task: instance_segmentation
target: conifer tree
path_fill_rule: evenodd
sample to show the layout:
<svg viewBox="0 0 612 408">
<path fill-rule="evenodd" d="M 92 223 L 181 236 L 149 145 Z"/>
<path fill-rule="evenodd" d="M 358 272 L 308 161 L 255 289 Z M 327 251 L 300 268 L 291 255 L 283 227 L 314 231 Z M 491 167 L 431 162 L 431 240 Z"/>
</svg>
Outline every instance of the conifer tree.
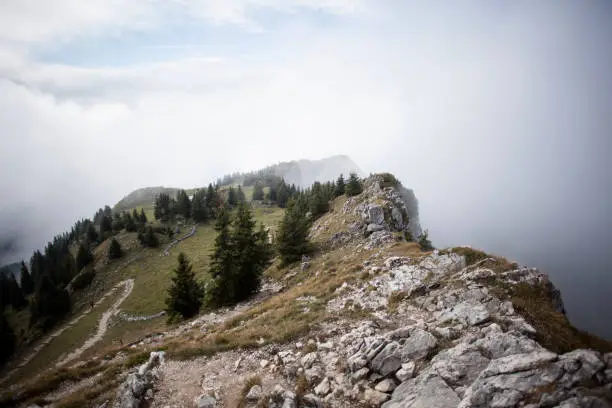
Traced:
<svg viewBox="0 0 612 408">
<path fill-rule="evenodd" d="M 300 260 L 302 255 L 310 252 L 311 248 L 308 237 L 311 222 L 306 216 L 306 206 L 303 199 L 295 197 L 289 200 L 283 219 L 280 224 L 276 241 L 277 250 L 280 256 L 282 263 L 286 265 Z"/>
<path fill-rule="evenodd" d="M 94 225 L 90 224 L 88 227 L 87 232 L 87 240 L 90 245 L 96 245 L 99 239 L 99 235 Z"/>
<path fill-rule="evenodd" d="M 14 351 L 16 341 L 14 331 L 5 317 L 3 307 L 0 307 L 0 365 L 7 361 L 12 355 Z"/>
<path fill-rule="evenodd" d="M 182 215 L 184 219 L 188 219 L 191 215 L 191 202 L 188 195 L 184 190 L 180 190 L 177 192 L 176 205 L 176 212 L 181 215 Z"/>
<path fill-rule="evenodd" d="M 0 307 L 4 307 L 10 305 L 16 310 L 20 310 L 28 304 L 23 292 L 17 282 L 13 274 L 9 272 L 6 274 L 0 274 L 0 301 L 1 299 Z"/>
<path fill-rule="evenodd" d="M 215 240 L 213 253 L 211 254 L 210 273 L 212 280 L 210 284 L 210 288 L 207 292 L 208 297 L 208 301 L 211 306 L 221 306 L 231 304 L 236 294 L 234 270 L 234 264 L 235 254 L 232 245 L 230 230 L 230 222 L 229 215 L 225 209 L 221 208 L 214 228 L 217 233 Z"/>
<path fill-rule="evenodd" d="M 136 208 L 135 207 L 132 211 L 132 218 L 135 223 L 141 223 L 141 221 L 139 215 L 139 214 Z"/>
<path fill-rule="evenodd" d="M 285 180 L 281 180 L 277 185 L 276 192 L 276 202 L 279 207 L 284 208 L 285 208 L 290 197 L 290 192 L 288 187 L 284 181 Z"/>
<path fill-rule="evenodd" d="M 151 248 L 155 248 L 159 246 L 159 241 L 157 237 L 154 232 L 153 227 L 149 226 L 145 229 L 144 233 L 142 232 L 138 233 L 138 238 L 141 245 L 146 246 Z"/>
<path fill-rule="evenodd" d="M 108 250 L 108 259 L 112 259 L 111 260 L 120 258 L 123 254 L 122 248 L 121 247 L 118 241 L 114 238 L 113 238 L 110 243 Z"/>
<path fill-rule="evenodd" d="M 178 265 L 174 272 L 172 279 L 172 284 L 168 291 L 168 296 L 166 300 L 166 310 L 169 316 L 173 317 L 179 315 L 185 318 L 189 318 L 198 314 L 204 298 L 204 289 L 201 283 L 197 281 L 191 265 L 185 254 L 181 252 L 178 256 Z"/>
<path fill-rule="evenodd" d="M 107 237 L 112 234 L 112 219 L 110 215 L 105 214 L 101 217 L 100 224 L 100 235 L 103 241 L 106 237 Z"/>
<path fill-rule="evenodd" d="M 134 232 L 138 229 L 136 223 L 139 223 L 137 219 L 135 223 L 135 221 L 132 215 L 131 216 L 129 212 L 126 212 L 124 216 L 125 222 L 125 228 L 127 232 Z"/>
<path fill-rule="evenodd" d="M 261 182 L 257 181 L 254 186 L 252 200 L 263 200 L 264 198 L 264 193 L 263 186 Z"/>
<path fill-rule="evenodd" d="M 232 274 L 235 280 L 234 284 L 236 288 L 235 297 L 231 299 L 232 303 L 238 302 L 246 299 L 252 294 L 257 291 L 260 285 L 261 274 L 267 265 L 268 260 L 265 256 L 264 249 L 259 247 L 258 236 L 254 230 L 255 223 L 253 219 L 251 211 L 246 203 L 242 203 L 238 206 L 233 225 L 233 229 L 231 233 L 231 244 L 235 257 L 235 262 L 234 266 L 235 270 Z"/>
<path fill-rule="evenodd" d="M 48 276 L 44 275 L 41 279 L 40 283 L 37 287 L 30 310 L 31 310 L 31 324 L 39 323 L 44 330 L 48 330 L 58 321 L 69 312 L 71 307 L 70 302 L 70 297 L 67 291 L 54 285 Z"/>
<path fill-rule="evenodd" d="M 209 212 L 206 203 L 206 194 L 205 190 L 201 189 L 195 192 L 192 201 L 192 217 L 195 222 L 201 223 L 206 222 L 209 218 Z"/>
<path fill-rule="evenodd" d="M 426 230 L 419 236 L 418 243 L 423 251 L 430 251 L 434 249 L 435 249 L 431 241 L 428 236 L 428 230 Z"/>
<path fill-rule="evenodd" d="M 236 206 L 238 202 L 236 190 L 231 186 L 230 186 L 228 190 L 228 194 L 227 201 L 228 205 L 232 206 L 232 207 Z"/>
<path fill-rule="evenodd" d="M 334 193 L 334 197 L 338 197 L 345 194 L 345 182 L 342 174 L 341 173 L 336 182 Z"/>
<path fill-rule="evenodd" d="M 246 198 L 243 190 L 241 186 L 242 185 L 238 185 L 237 192 L 237 201 L 240 202 L 245 202 L 246 200 Z"/>
<path fill-rule="evenodd" d="M 140 223 L 145 224 L 149 221 L 148 220 L 143 208 L 141 208 L 140 215 L 138 219 L 139 219 Z"/>
<path fill-rule="evenodd" d="M 20 285 L 23 292 L 26 295 L 32 294 L 34 290 L 34 282 L 28 270 L 26 263 L 22 260 L 20 268 Z"/>
<path fill-rule="evenodd" d="M 358 177 L 356 173 L 351 173 L 345 187 L 345 192 L 348 197 L 357 195 L 361 193 L 363 189 L 361 182 Z"/>
<path fill-rule="evenodd" d="M 83 267 L 87 266 L 87 265 L 93 261 L 94 257 L 91 251 L 87 245 L 81 243 L 78 249 L 76 259 L 76 267 L 77 271 L 81 271 Z"/>
</svg>

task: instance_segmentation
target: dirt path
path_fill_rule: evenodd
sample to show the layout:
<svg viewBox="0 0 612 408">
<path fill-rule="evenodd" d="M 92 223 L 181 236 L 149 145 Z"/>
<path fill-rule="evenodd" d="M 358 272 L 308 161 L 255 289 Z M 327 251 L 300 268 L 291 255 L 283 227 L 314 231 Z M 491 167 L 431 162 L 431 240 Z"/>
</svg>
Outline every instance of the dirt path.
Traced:
<svg viewBox="0 0 612 408">
<path fill-rule="evenodd" d="M 119 307 L 132 292 L 134 285 L 134 279 L 128 279 L 118 284 L 117 287 L 123 285 L 124 287 L 124 292 L 106 312 L 104 312 L 99 322 L 97 331 L 93 336 L 86 340 L 84 344 L 56 364 L 57 368 L 73 360 L 81 355 L 86 350 L 102 339 L 107 330 L 109 320 L 111 317 L 119 312 Z"/>
</svg>

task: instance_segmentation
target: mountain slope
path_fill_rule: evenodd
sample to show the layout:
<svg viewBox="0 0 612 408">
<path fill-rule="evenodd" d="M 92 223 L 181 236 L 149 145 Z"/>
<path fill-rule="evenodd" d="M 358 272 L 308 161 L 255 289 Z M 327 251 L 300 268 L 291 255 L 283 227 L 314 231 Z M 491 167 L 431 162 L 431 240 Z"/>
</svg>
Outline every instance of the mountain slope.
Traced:
<svg viewBox="0 0 612 408">
<path fill-rule="evenodd" d="M 122 199 L 114 206 L 114 210 L 117 211 L 128 210 L 137 207 L 152 207 L 156 196 L 162 193 L 164 193 L 175 196 L 179 189 L 159 186 L 160 187 L 147 187 L 138 189 L 130 193 Z"/>
<path fill-rule="evenodd" d="M 445 407 L 610 407 L 612 382 L 612 344 L 574 329 L 564 315 L 560 294 L 545 275 L 536 270 L 466 247 L 424 252 L 417 243 L 404 241 L 405 232 L 417 227 L 403 188 L 384 174 L 366 178 L 363 193 L 354 197 L 341 196 L 332 202 L 330 211 L 315 222 L 309 235 L 319 250 L 310 259 L 288 267 L 271 266 L 266 272 L 264 284 L 257 297 L 231 308 L 212 311 L 182 325 L 151 334 L 135 343 L 98 351 L 97 356 L 27 384 L 18 398 L 20 402 L 45 400 L 60 406 L 97 406 L 108 401 L 116 407 L 148 406 L 245 407 Z"/>
</svg>

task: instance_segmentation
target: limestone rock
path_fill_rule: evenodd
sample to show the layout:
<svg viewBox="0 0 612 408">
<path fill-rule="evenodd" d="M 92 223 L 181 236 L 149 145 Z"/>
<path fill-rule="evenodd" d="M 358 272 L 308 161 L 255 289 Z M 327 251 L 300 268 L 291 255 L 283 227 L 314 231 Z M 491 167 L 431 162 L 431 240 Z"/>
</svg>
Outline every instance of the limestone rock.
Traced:
<svg viewBox="0 0 612 408">
<path fill-rule="evenodd" d="M 401 365 L 401 369 L 396 372 L 395 375 L 397 379 L 401 382 L 403 382 L 413 377 L 414 375 L 415 370 L 416 366 L 414 362 L 410 361 L 412 362 L 405 363 Z"/>
<path fill-rule="evenodd" d="M 371 369 L 385 376 L 395 372 L 401 368 L 402 360 L 402 346 L 397 342 L 391 342 L 384 347 L 371 361 Z"/>
<path fill-rule="evenodd" d="M 309 368 L 318 360 L 318 356 L 316 352 L 311 352 L 302 357 L 301 362 L 302 366 L 305 368 Z"/>
<path fill-rule="evenodd" d="M 441 324 L 449 321 L 456 320 L 472 326 L 485 322 L 489 319 L 490 315 L 486 308 L 481 304 L 474 301 L 464 301 L 440 313 L 438 320 Z"/>
<path fill-rule="evenodd" d="M 415 379 L 403 383 L 395 389 L 392 395 L 392 399 L 383 405 L 382 408 L 402 408 L 406 407 L 415 408 L 457 408 L 460 402 L 460 400 L 456 393 L 438 376 L 429 376 L 421 378 Z"/>
<path fill-rule="evenodd" d="M 389 393 L 393 391 L 397 386 L 397 385 L 393 379 L 388 378 L 376 384 L 375 390 L 380 392 Z"/>
<path fill-rule="evenodd" d="M 383 208 L 379 205 L 370 205 L 367 210 L 367 218 L 371 224 L 375 224 L 382 225 L 384 222 L 384 212 Z"/>
<path fill-rule="evenodd" d="M 370 404 L 374 406 L 379 406 L 390 398 L 388 394 L 375 390 L 366 387 L 363 397 L 366 403 Z"/>
<path fill-rule="evenodd" d="M 415 329 L 411 335 L 406 341 L 401 350 L 401 356 L 402 362 L 407 362 L 411 360 L 416 360 L 425 358 L 432 349 L 436 347 L 437 341 L 435 337 L 430 333 L 421 329 Z"/>
<path fill-rule="evenodd" d="M 324 405 L 321 399 L 316 396 L 312 394 L 307 394 L 303 396 L 303 401 L 306 408 L 324 408 Z"/>
<path fill-rule="evenodd" d="M 367 226 L 366 231 L 369 233 L 380 231 L 384 230 L 384 227 L 381 225 L 372 223 Z"/>
<path fill-rule="evenodd" d="M 328 378 L 324 378 L 315 388 L 314 390 L 317 395 L 324 396 L 330 393 L 331 391 L 331 386 L 330 382 Z"/>
<path fill-rule="evenodd" d="M 196 398 L 195 404 L 196 408 L 215 408 L 216 406 L 216 400 L 213 396 L 203 394 Z"/>
<path fill-rule="evenodd" d="M 263 393 L 263 389 L 262 389 L 261 385 L 253 385 L 247 394 L 245 398 L 249 401 L 258 401 L 261 397 Z"/>
</svg>

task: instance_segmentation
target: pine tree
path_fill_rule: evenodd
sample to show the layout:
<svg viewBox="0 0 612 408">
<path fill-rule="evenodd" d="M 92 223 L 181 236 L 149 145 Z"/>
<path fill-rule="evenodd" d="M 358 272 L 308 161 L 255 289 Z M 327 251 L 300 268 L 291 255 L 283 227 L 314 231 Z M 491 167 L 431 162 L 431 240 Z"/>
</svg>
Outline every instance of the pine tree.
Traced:
<svg viewBox="0 0 612 408">
<path fill-rule="evenodd" d="M 13 274 L 9 273 L 5 274 L 3 272 L 0 276 L 0 301 L 1 299 L 0 308 L 10 305 L 16 310 L 20 310 L 28 304 L 23 292 L 17 282 Z"/>
<path fill-rule="evenodd" d="M 139 219 L 140 223 L 145 224 L 149 221 L 148 220 L 143 208 L 141 208 Z"/>
<path fill-rule="evenodd" d="M 221 306 L 231 304 L 236 295 L 234 269 L 234 264 L 235 254 L 232 245 L 230 230 L 230 222 L 229 215 L 225 209 L 221 208 L 214 228 L 217 233 L 215 240 L 213 253 L 211 255 L 211 259 L 209 272 L 212 279 L 210 287 L 207 292 L 208 298 L 208 303 L 212 306 Z"/>
<path fill-rule="evenodd" d="M 121 215 L 121 214 L 117 212 L 113 214 L 112 227 L 112 229 L 113 233 L 117 233 L 121 231 L 125 226 L 124 219 Z"/>
<path fill-rule="evenodd" d="M 113 238 L 110 243 L 108 250 L 108 259 L 112 259 L 111 260 L 120 258 L 123 254 L 122 248 L 121 247 L 118 241 L 114 238 Z"/>
<path fill-rule="evenodd" d="M 132 211 L 132 218 L 134 223 L 142 223 L 140 217 L 136 208 L 135 207 Z"/>
<path fill-rule="evenodd" d="M 426 251 L 430 251 L 434 249 L 435 249 L 431 241 L 428 237 L 428 230 L 426 230 L 419 236 L 418 243 L 422 250 Z"/>
<path fill-rule="evenodd" d="M 247 204 L 242 203 L 238 206 L 233 225 L 233 229 L 231 235 L 231 246 L 235 255 L 235 272 L 231 274 L 235 280 L 234 284 L 236 288 L 235 297 L 231 299 L 232 303 L 238 302 L 246 299 L 259 289 L 261 274 L 264 270 L 267 259 L 261 259 L 260 249 L 258 246 L 258 237 L 254 230 L 255 223 L 253 219 L 252 214 Z"/>
<path fill-rule="evenodd" d="M 267 200 L 273 203 L 276 203 L 277 199 L 277 193 L 276 186 L 270 186 L 269 189 L 268 193 L 266 195 L 266 200 Z"/>
<path fill-rule="evenodd" d="M 87 240 L 90 245 L 94 245 L 98 243 L 99 239 L 99 235 L 94 225 L 90 224 L 87 231 Z"/>
<path fill-rule="evenodd" d="M 246 198 L 243 190 L 241 186 L 242 185 L 238 185 L 237 192 L 237 201 L 240 202 L 245 202 L 246 200 Z"/>
<path fill-rule="evenodd" d="M 206 191 L 202 189 L 195 192 L 192 201 L 192 217 L 195 222 L 200 223 L 206 222 L 209 218 L 209 213 L 208 208 L 206 204 Z"/>
<path fill-rule="evenodd" d="M 169 316 L 174 316 L 179 315 L 185 318 L 189 318 L 198 314 L 204 298 L 204 290 L 202 285 L 197 281 L 191 265 L 184 253 L 181 252 L 178 256 L 178 266 L 174 271 L 174 275 L 172 278 L 172 284 L 168 291 L 168 296 L 166 300 L 166 310 Z"/>
<path fill-rule="evenodd" d="M 319 182 L 315 182 L 312 187 L 309 194 L 309 209 L 313 217 L 316 218 L 326 213 L 329 209 L 329 199 L 321 184 Z"/>
<path fill-rule="evenodd" d="M 16 341 L 14 332 L 12 328 L 7 320 L 4 315 L 4 311 L 2 307 L 0 307 L 0 365 L 7 361 L 12 355 L 15 349 L 15 343 Z"/>
<path fill-rule="evenodd" d="M 277 205 L 281 208 L 285 208 L 290 197 L 290 192 L 288 187 L 284 181 L 285 180 L 281 180 L 277 185 L 276 194 L 276 201 Z"/>
<path fill-rule="evenodd" d="M 40 323 L 43 330 L 47 330 L 69 312 L 71 307 L 70 302 L 70 297 L 67 291 L 54 285 L 48 276 L 44 275 L 41 279 L 41 283 L 37 286 L 31 307 L 31 324 Z"/>
<path fill-rule="evenodd" d="M 20 270 L 20 285 L 23 292 L 26 295 L 32 294 L 34 290 L 34 282 L 28 270 L 26 263 L 22 260 Z"/>
<path fill-rule="evenodd" d="M 345 182 L 342 174 L 341 173 L 336 182 L 334 193 L 334 197 L 338 197 L 345 194 Z"/>
<path fill-rule="evenodd" d="M 238 202 L 236 190 L 231 186 L 230 185 L 228 192 L 227 202 L 229 205 L 233 207 L 236 206 Z"/>
<path fill-rule="evenodd" d="M 177 192 L 176 207 L 176 212 L 180 215 L 182 215 L 184 219 L 188 219 L 191 215 L 191 202 L 188 195 L 184 190 L 180 190 Z"/>
<path fill-rule="evenodd" d="M 86 266 L 94 260 L 94 256 L 88 246 L 82 243 L 81 243 L 78 248 L 76 260 L 76 267 L 77 271 L 80 271 Z"/>
<path fill-rule="evenodd" d="M 355 173 L 351 173 L 348 181 L 345 187 L 345 192 L 348 197 L 357 195 L 361 193 L 363 189 L 361 182 L 358 177 Z"/>
<path fill-rule="evenodd" d="M 125 226 L 125 228 L 127 232 L 134 232 L 138 229 L 137 228 L 136 222 L 140 223 L 138 221 L 138 220 L 135 221 L 132 215 L 131 216 L 129 212 L 126 212 L 124 216 L 125 222 L 124 220 Z"/>
<path fill-rule="evenodd" d="M 263 200 L 264 198 L 264 193 L 263 186 L 261 182 L 257 181 L 254 186 L 252 200 Z"/>
<path fill-rule="evenodd" d="M 109 236 L 112 235 L 112 220 L 111 216 L 105 214 L 105 215 L 102 216 L 100 223 L 100 235 L 102 239 L 103 240 Z"/>
<path fill-rule="evenodd" d="M 159 241 L 152 227 L 148 226 L 145 230 L 143 234 L 141 231 L 138 235 L 139 242 L 144 246 L 152 248 L 155 248 L 159 246 Z"/>
<path fill-rule="evenodd" d="M 286 265 L 300 260 L 302 255 L 310 252 L 311 248 L 308 237 L 311 222 L 306 216 L 306 206 L 303 199 L 297 198 L 292 198 L 288 203 L 283 219 L 279 227 L 276 242 L 277 249 L 283 264 Z"/>
</svg>

